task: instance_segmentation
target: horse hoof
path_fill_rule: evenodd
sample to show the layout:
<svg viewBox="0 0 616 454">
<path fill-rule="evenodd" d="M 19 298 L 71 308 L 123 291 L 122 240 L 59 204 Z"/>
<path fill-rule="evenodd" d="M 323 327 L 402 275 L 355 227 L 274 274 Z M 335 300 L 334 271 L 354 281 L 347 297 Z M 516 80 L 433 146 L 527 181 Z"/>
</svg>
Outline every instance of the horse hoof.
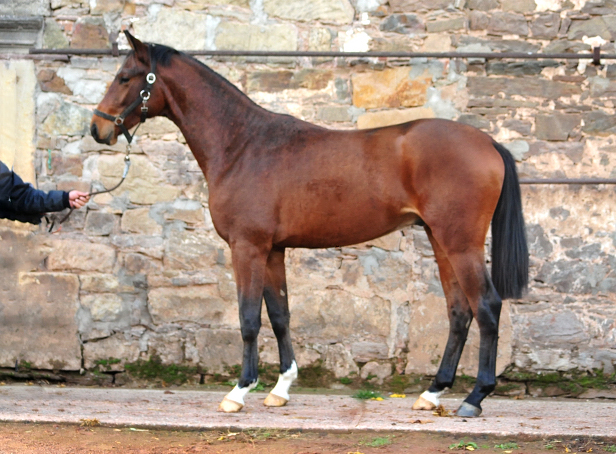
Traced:
<svg viewBox="0 0 616 454">
<path fill-rule="evenodd" d="M 456 416 L 467 417 L 477 417 L 481 415 L 482 409 L 470 404 L 466 402 L 463 402 L 456 412 Z"/>
<path fill-rule="evenodd" d="M 264 401 L 264 405 L 270 407 L 281 407 L 286 405 L 288 401 L 288 400 L 275 394 L 269 393 L 265 400 Z"/>
<path fill-rule="evenodd" d="M 415 402 L 412 407 L 413 410 L 432 410 L 436 408 L 435 404 L 425 399 L 424 397 L 420 396 Z"/>
<path fill-rule="evenodd" d="M 229 399 L 225 397 L 218 407 L 218 411 L 228 413 L 234 413 L 238 412 L 242 409 L 244 405 Z"/>
</svg>

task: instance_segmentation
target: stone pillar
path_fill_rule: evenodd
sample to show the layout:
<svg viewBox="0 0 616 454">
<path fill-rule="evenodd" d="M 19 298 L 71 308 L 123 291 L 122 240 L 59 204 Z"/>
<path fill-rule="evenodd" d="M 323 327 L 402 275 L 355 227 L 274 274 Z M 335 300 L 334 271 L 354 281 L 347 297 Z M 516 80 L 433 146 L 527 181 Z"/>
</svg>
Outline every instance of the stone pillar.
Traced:
<svg viewBox="0 0 616 454">
<path fill-rule="evenodd" d="M 35 182 L 34 158 L 35 110 L 34 93 L 36 85 L 36 79 L 33 61 L 25 60 L 0 61 L 0 158 L 7 166 L 12 167 L 25 181 Z"/>
</svg>

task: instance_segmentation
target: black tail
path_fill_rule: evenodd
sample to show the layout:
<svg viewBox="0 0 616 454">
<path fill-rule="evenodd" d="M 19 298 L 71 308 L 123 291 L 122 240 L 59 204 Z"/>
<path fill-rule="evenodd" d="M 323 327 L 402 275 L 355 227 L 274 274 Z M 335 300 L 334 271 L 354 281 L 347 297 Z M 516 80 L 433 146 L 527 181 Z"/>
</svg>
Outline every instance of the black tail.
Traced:
<svg viewBox="0 0 616 454">
<path fill-rule="evenodd" d="M 503 185 L 500 197 L 492 219 L 492 280 L 496 290 L 502 299 L 513 298 L 520 298 L 528 283 L 529 258 L 522 209 L 521 195 L 515 161 L 510 152 L 503 146 L 493 141 L 494 146 L 503 159 L 505 167 L 505 173 Z"/>
</svg>

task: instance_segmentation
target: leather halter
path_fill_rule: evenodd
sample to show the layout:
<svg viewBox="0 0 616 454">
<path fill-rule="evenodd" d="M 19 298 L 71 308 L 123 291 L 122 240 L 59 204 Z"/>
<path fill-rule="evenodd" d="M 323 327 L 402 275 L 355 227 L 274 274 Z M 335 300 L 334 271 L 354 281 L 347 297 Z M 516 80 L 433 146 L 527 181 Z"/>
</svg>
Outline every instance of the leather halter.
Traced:
<svg viewBox="0 0 616 454">
<path fill-rule="evenodd" d="M 146 85 L 143 90 L 141 90 L 139 98 L 132 102 L 120 115 L 114 116 L 94 108 L 94 114 L 100 117 L 113 122 L 117 126 L 118 126 L 126 138 L 130 145 L 136 132 L 136 131 L 141 123 L 144 123 L 147 117 L 148 109 L 146 104 L 150 97 L 152 87 L 156 80 L 155 69 L 156 71 L 156 63 L 152 56 L 152 50 L 156 44 L 148 44 L 148 53 L 150 60 L 150 71 L 146 76 Z M 134 111 L 139 104 L 142 104 L 141 111 L 140 122 L 132 135 L 129 132 L 124 124 L 124 120 Z"/>
</svg>

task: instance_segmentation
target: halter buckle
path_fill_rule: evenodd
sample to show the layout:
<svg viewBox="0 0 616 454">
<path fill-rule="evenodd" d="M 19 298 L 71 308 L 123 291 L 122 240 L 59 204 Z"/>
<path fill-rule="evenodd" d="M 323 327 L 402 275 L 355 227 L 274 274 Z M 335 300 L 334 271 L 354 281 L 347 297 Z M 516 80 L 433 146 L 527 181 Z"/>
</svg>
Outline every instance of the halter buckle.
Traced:
<svg viewBox="0 0 616 454">
<path fill-rule="evenodd" d="M 125 119 L 120 116 L 119 116 L 114 119 L 114 124 L 118 126 L 121 126 L 123 124 L 124 120 Z"/>
<path fill-rule="evenodd" d="M 140 96 L 142 99 L 144 103 L 148 101 L 151 95 L 150 91 L 144 89 L 140 92 Z"/>
<path fill-rule="evenodd" d="M 150 84 L 154 84 L 156 80 L 156 76 L 154 73 L 150 72 L 151 73 L 148 73 L 146 77 L 146 81 Z"/>
</svg>

